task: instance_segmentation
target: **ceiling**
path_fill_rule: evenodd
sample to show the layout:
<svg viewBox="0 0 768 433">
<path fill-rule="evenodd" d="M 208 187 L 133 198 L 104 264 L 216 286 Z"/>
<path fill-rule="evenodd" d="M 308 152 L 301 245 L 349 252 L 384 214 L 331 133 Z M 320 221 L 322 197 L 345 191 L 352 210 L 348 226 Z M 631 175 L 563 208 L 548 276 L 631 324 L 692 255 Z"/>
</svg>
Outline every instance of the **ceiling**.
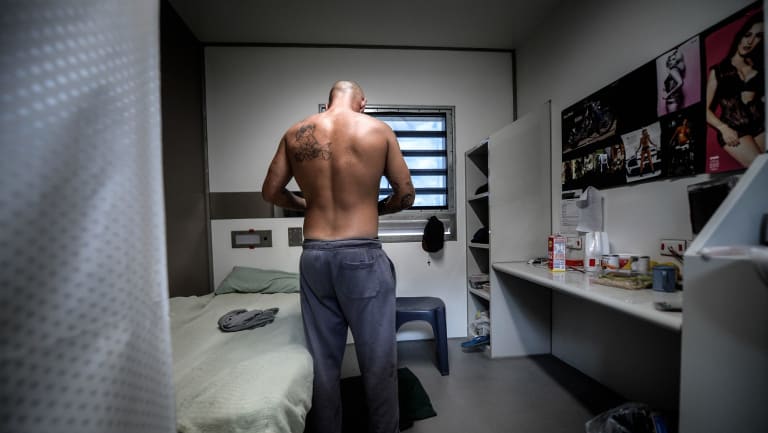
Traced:
<svg viewBox="0 0 768 433">
<path fill-rule="evenodd" d="M 198 38 L 205 43 L 303 44 L 322 45 L 388 46 L 510 50 L 519 47 L 540 25 L 561 0 L 387 0 L 381 1 L 351 0 L 168 0 Z"/>
</svg>

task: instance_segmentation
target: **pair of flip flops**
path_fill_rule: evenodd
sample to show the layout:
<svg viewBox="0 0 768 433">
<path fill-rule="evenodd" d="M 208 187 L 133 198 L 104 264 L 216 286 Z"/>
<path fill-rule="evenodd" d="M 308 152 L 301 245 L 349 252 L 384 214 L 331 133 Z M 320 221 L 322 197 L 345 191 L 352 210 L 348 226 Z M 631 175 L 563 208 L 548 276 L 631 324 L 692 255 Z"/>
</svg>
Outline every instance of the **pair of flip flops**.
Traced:
<svg viewBox="0 0 768 433">
<path fill-rule="evenodd" d="M 487 334 L 482 336 L 477 336 L 465 342 L 461 343 L 462 348 L 473 348 L 481 346 L 490 343 L 490 338 Z"/>
</svg>

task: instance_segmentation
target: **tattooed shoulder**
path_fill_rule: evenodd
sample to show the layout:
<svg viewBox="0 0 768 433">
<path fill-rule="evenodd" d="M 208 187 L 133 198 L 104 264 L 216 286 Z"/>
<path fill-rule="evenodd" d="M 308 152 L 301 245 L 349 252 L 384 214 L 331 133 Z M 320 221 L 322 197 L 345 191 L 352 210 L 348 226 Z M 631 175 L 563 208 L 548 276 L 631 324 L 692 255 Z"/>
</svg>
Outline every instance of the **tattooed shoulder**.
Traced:
<svg viewBox="0 0 768 433">
<path fill-rule="evenodd" d="M 332 153 L 330 148 L 332 143 L 320 144 L 314 134 L 316 126 L 312 123 L 307 123 L 299 126 L 295 136 L 295 139 L 298 146 L 293 157 L 299 162 L 319 159 L 327 160 L 331 159 Z"/>
</svg>

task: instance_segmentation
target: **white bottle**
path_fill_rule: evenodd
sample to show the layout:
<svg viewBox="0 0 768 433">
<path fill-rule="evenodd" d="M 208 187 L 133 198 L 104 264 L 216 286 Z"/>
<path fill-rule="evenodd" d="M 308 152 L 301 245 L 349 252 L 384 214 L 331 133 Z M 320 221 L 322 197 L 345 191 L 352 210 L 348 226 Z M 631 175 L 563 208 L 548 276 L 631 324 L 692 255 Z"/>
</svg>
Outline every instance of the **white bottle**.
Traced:
<svg viewBox="0 0 768 433">
<path fill-rule="evenodd" d="M 585 234 L 584 251 L 584 267 L 585 271 L 592 272 L 596 271 L 600 269 L 600 257 L 604 254 L 609 254 L 609 248 L 607 232 L 588 232 Z"/>
</svg>

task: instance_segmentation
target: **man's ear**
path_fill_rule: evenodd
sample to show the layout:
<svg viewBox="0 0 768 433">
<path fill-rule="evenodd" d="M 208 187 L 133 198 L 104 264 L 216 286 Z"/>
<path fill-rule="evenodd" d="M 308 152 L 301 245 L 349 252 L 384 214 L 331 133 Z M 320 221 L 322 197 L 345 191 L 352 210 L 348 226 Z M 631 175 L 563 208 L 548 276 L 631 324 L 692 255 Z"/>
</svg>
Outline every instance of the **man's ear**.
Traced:
<svg viewBox="0 0 768 433">
<path fill-rule="evenodd" d="M 367 102 L 367 99 L 365 98 L 364 97 L 361 101 L 359 111 L 361 113 L 363 113 L 365 110 Z"/>
</svg>

